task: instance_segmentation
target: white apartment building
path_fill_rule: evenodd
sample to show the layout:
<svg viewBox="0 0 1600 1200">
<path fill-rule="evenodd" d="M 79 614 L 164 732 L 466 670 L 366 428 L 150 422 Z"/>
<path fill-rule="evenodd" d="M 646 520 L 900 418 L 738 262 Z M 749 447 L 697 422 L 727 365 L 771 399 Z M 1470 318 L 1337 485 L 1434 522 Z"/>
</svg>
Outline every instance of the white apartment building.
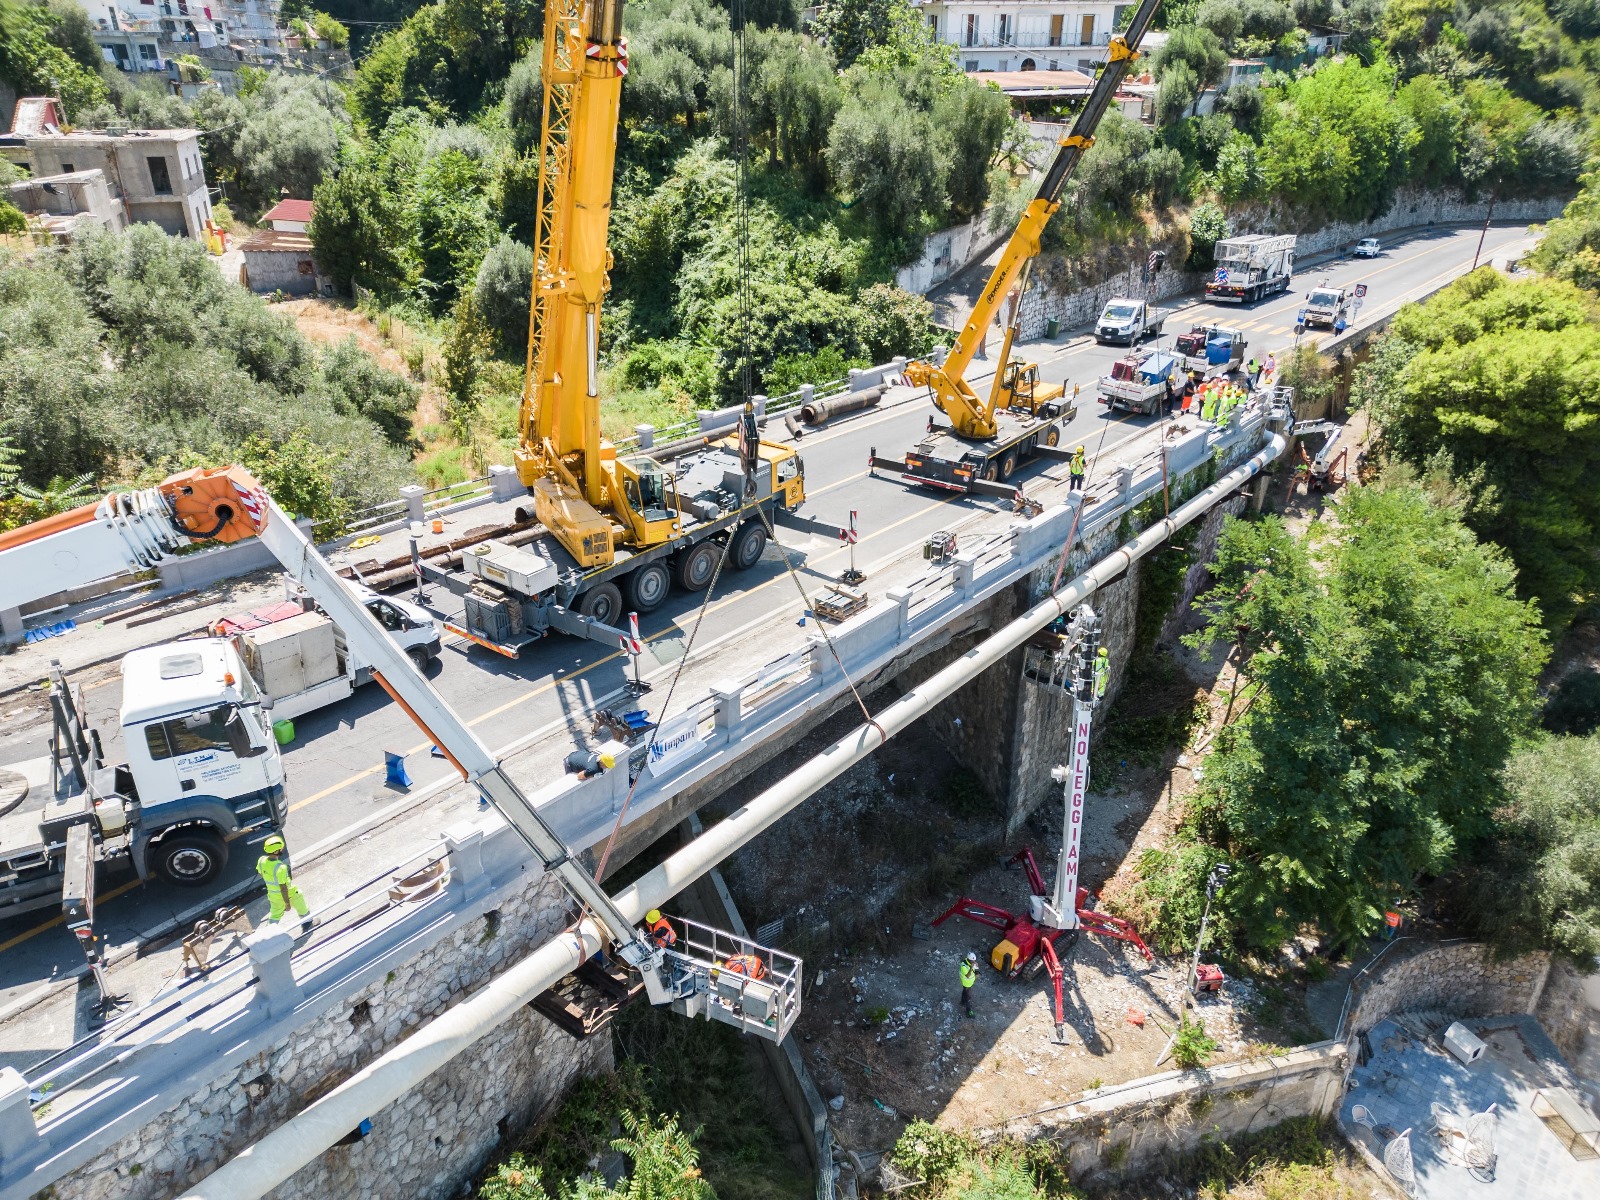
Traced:
<svg viewBox="0 0 1600 1200">
<path fill-rule="evenodd" d="M 965 71 L 1092 70 L 1103 57 L 1119 16 L 1129 5 L 1095 0 L 910 0 L 938 40 L 956 47 L 958 65 Z"/>
<path fill-rule="evenodd" d="M 171 56 L 211 51 L 242 61 L 256 62 L 284 52 L 284 33 L 278 25 L 282 0 L 78 0 L 89 15 L 95 39 L 108 63 L 128 72 L 166 71 Z"/>
</svg>

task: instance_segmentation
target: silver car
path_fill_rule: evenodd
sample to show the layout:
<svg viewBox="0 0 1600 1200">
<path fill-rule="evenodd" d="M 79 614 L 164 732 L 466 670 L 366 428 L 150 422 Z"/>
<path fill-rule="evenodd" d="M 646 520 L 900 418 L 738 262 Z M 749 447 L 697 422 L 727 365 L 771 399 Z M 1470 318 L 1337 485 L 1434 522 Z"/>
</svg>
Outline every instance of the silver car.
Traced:
<svg viewBox="0 0 1600 1200">
<path fill-rule="evenodd" d="M 1383 249 L 1381 244 L 1377 238 L 1366 238 L 1359 241 L 1354 249 L 1354 256 L 1361 258 L 1375 258 L 1381 256 Z"/>
</svg>

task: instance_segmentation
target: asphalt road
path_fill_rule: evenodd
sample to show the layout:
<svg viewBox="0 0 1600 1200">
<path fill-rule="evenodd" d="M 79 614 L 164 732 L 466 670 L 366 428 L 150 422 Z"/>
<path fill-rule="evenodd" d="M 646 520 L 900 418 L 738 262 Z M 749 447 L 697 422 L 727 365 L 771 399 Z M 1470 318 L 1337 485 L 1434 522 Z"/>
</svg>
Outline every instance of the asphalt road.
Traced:
<svg viewBox="0 0 1600 1200">
<path fill-rule="evenodd" d="M 908 488 L 892 477 L 869 477 L 865 468 L 870 448 L 897 457 L 917 439 L 932 409 L 926 399 L 911 396 L 888 407 L 841 418 L 801 440 L 809 499 L 805 514 L 842 525 L 855 509 L 861 536 L 854 555 L 863 570 L 914 552 L 931 531 L 994 503 Z M 407 719 L 376 687 L 369 686 L 342 704 L 296 719 L 297 738 L 286 754 L 292 808 L 287 833 L 291 850 L 335 835 L 400 798 L 384 781 L 383 751 L 404 751 L 412 782 L 419 787 L 452 774 Z M 538 734 L 569 741 L 568 726 L 588 727 L 588 712 L 615 700 L 625 680 L 626 661 L 617 650 L 555 636 L 511 661 L 480 649 L 448 644 L 432 682 L 492 749 Z M 1472 261 L 1479 230 L 1422 232 L 1390 247 L 1380 259 L 1343 261 L 1304 270 L 1288 293 L 1246 308 L 1198 303 L 1182 307 L 1159 344 L 1166 345 L 1192 323 L 1220 321 L 1246 330 L 1252 353 L 1291 347 L 1294 317 L 1306 289 L 1324 279 L 1343 285 L 1369 284 L 1365 311 L 1427 294 Z M 762 648 L 761 628 L 796 621 L 803 607 L 794 583 L 772 549 L 751 571 L 725 576 L 705 610 L 696 648 L 715 642 L 748 641 L 752 667 L 773 656 Z M 1014 349 L 1018 357 L 1039 362 L 1045 379 L 1081 386 L 1077 414 L 1062 445 L 1086 444 L 1091 458 L 1152 423 L 1153 418 L 1112 415 L 1094 398 L 1094 383 L 1125 350 L 1078 335 L 1054 342 L 1025 343 Z M 83 962 L 75 941 L 48 912 L 0 922 L 0 1008 L 44 982 L 74 970 Z M 96 923 L 111 945 L 127 943 L 197 902 L 197 893 L 161 883 L 104 882 Z M 685 652 L 704 598 L 675 594 L 664 607 L 640 620 L 648 640 L 643 672 L 662 678 Z M 845 569 L 850 553 L 830 538 L 790 533 L 786 539 L 809 589 Z M 35 725 L 0 736 L 0 765 L 39 755 L 48 741 L 48 725 Z M 107 735 L 115 729 L 121 687 L 114 676 L 85 694 L 91 720 Z M 1523 226 L 1490 229 L 1482 258 L 1527 237 Z M 228 870 L 228 881 L 248 877 L 257 851 L 239 847 Z M 1063 472 L 1065 466 L 1036 464 L 1020 469 L 1016 481 Z M 435 588 L 430 597 L 443 606 L 454 598 Z"/>
</svg>

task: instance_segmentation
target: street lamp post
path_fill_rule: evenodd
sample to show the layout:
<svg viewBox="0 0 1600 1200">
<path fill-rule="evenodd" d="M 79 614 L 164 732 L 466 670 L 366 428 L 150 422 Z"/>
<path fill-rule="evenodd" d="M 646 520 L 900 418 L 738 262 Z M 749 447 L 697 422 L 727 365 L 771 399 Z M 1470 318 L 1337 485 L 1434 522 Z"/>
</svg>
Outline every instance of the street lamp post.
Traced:
<svg viewBox="0 0 1600 1200">
<path fill-rule="evenodd" d="M 1231 866 L 1226 863 L 1217 863 L 1208 876 L 1206 888 L 1206 901 L 1195 949 L 1188 975 L 1188 984 L 1191 995 L 1195 993 L 1198 977 L 1198 968 L 1213 899 L 1218 889 L 1231 873 Z"/>
</svg>

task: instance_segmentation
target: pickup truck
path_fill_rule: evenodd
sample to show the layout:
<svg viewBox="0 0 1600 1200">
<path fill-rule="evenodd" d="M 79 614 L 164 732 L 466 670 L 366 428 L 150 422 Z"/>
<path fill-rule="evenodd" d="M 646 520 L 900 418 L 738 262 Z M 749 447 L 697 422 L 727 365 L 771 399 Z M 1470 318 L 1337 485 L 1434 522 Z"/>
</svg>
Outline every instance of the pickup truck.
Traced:
<svg viewBox="0 0 1600 1200">
<path fill-rule="evenodd" d="M 1095 338 L 1098 343 L 1117 342 L 1132 346 L 1148 337 L 1159 335 L 1166 319 L 1171 315 L 1171 311 L 1152 307 L 1145 301 L 1126 298 L 1114 298 L 1107 303 L 1095 326 Z"/>
<path fill-rule="evenodd" d="M 1308 294 L 1304 308 L 1300 310 L 1298 323 L 1310 328 L 1319 326 L 1333 328 L 1341 318 L 1348 321 L 1350 301 L 1349 289 L 1332 285 L 1326 281 L 1322 281 Z"/>
<path fill-rule="evenodd" d="M 1160 414 L 1185 383 L 1182 365 L 1176 357 L 1162 352 L 1148 355 L 1129 354 L 1114 364 L 1111 374 L 1100 379 L 1097 388 L 1102 402 L 1110 407 L 1148 415 Z"/>
<path fill-rule="evenodd" d="M 259 686 L 274 719 L 292 718 L 341 700 L 372 678 L 370 666 L 358 660 L 347 647 L 342 631 L 306 597 L 298 596 L 281 603 L 219 620 L 211 631 L 218 636 L 231 639 L 252 679 Z M 388 632 L 391 638 L 422 671 L 441 652 L 441 623 L 415 604 L 358 587 L 366 607 Z"/>
<path fill-rule="evenodd" d="M 1185 369 L 1198 372 L 1206 379 L 1229 373 L 1238 368 L 1243 361 L 1248 342 L 1243 332 L 1237 329 L 1214 324 L 1192 326 L 1190 331 L 1175 338 L 1175 348 Z"/>
</svg>

